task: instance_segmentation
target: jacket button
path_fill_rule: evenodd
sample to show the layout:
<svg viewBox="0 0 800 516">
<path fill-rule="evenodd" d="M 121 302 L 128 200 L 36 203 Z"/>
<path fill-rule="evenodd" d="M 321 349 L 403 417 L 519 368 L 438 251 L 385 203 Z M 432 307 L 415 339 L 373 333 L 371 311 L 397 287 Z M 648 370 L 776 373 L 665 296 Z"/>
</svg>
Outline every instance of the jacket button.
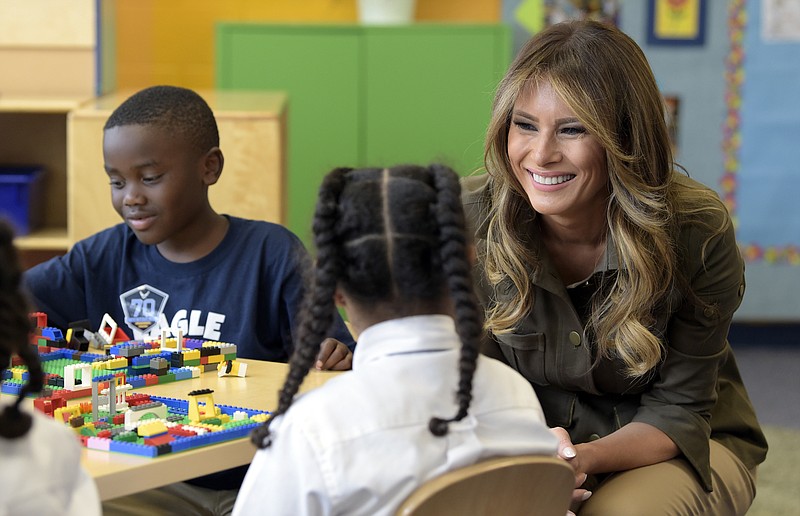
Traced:
<svg viewBox="0 0 800 516">
<path fill-rule="evenodd" d="M 590 435 L 589 438 L 590 441 L 594 441 L 600 439 L 600 437 L 598 434 L 594 433 Z"/>
<path fill-rule="evenodd" d="M 709 306 L 704 309 L 703 314 L 704 312 L 705 317 L 710 318 L 711 318 L 715 315 L 716 311 L 713 307 Z"/>
<path fill-rule="evenodd" d="M 739 286 L 738 292 L 738 296 L 741 297 L 743 296 L 745 289 L 745 285 L 743 284 Z"/>
<path fill-rule="evenodd" d="M 571 343 L 572 343 L 574 347 L 579 347 L 581 344 L 581 339 L 582 341 L 581 335 L 577 332 L 572 330 L 569 334 L 569 339 Z"/>
</svg>

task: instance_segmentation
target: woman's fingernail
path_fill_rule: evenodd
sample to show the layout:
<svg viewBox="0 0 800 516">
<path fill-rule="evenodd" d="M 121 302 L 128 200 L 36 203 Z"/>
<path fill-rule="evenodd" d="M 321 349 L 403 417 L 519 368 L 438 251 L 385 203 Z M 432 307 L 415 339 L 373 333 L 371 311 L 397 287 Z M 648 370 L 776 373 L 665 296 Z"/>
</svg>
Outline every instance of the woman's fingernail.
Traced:
<svg viewBox="0 0 800 516">
<path fill-rule="evenodd" d="M 563 451 L 564 456 L 568 458 L 573 458 L 577 455 L 574 449 L 570 447 L 566 447 Z"/>
<path fill-rule="evenodd" d="M 586 491 L 582 496 L 581 500 L 584 501 L 588 500 L 592 495 L 592 492 L 590 491 Z"/>
<path fill-rule="evenodd" d="M 323 366 L 323 362 L 319 360 L 318 360 L 315 365 L 315 368 L 318 369 L 322 369 Z"/>
</svg>

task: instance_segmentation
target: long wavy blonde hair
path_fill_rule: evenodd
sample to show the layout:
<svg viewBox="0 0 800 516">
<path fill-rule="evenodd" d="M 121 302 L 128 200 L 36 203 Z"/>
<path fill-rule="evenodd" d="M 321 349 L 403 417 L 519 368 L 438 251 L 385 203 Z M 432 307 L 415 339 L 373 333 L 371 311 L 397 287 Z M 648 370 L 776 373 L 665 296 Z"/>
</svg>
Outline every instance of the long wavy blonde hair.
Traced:
<svg viewBox="0 0 800 516">
<path fill-rule="evenodd" d="M 512 331 L 535 303 L 529 275 L 539 267 L 539 260 L 521 232 L 520 222 L 533 210 L 513 171 L 506 151 L 512 110 L 517 97 L 530 83 L 545 79 L 605 149 L 610 193 L 606 217 L 608 234 L 615 244 L 620 266 L 613 283 L 599 295 L 594 296 L 587 330 L 596 340 L 599 356 L 623 359 L 629 376 L 643 376 L 663 358 L 663 343 L 653 332 L 655 310 L 676 286 L 693 299 L 678 270 L 676 239 L 680 224 L 690 220 L 702 221 L 706 210 L 725 211 L 725 207 L 711 190 L 686 188 L 674 180 L 676 171 L 665 119 L 664 103 L 646 57 L 634 41 L 615 27 L 588 21 L 555 24 L 535 36 L 521 49 L 497 89 L 485 146 L 485 164 L 492 181 L 487 243 L 483 260 L 487 279 L 494 287 L 508 278 L 516 288 L 510 301 L 487 306 L 486 329 L 498 334 Z M 727 216 L 713 218 L 724 225 L 712 228 L 715 235 L 724 231 L 730 222 Z"/>
</svg>

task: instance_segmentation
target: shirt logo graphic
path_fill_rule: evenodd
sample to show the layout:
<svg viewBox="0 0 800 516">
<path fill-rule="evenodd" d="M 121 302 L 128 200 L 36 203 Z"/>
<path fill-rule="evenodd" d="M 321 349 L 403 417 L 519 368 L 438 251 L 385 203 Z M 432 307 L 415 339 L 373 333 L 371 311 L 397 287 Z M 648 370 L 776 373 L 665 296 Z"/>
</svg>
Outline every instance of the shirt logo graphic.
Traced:
<svg viewBox="0 0 800 516">
<path fill-rule="evenodd" d="M 145 284 L 134 288 L 120 295 L 120 300 L 124 314 L 124 321 L 135 333 L 139 332 L 146 333 L 157 324 L 170 295 L 149 285 Z"/>
</svg>

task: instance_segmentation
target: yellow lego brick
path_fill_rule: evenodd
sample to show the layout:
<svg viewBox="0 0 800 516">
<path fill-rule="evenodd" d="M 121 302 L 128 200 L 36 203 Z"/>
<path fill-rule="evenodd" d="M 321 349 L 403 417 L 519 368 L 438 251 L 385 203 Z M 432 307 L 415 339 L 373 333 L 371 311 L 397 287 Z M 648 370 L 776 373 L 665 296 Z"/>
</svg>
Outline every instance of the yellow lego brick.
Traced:
<svg viewBox="0 0 800 516">
<path fill-rule="evenodd" d="M 144 438 L 159 435 L 167 432 L 167 428 L 162 421 L 154 421 L 142 424 L 137 428 L 137 432 L 139 436 Z"/>
<path fill-rule="evenodd" d="M 110 370 L 120 369 L 123 368 L 127 368 L 128 362 L 125 357 L 117 357 L 106 362 L 106 368 Z"/>
<path fill-rule="evenodd" d="M 12 377 L 15 380 L 22 381 L 23 379 L 23 374 L 26 372 L 26 368 L 15 367 L 11 369 Z"/>
<path fill-rule="evenodd" d="M 71 405 L 64 407 L 60 407 L 55 410 L 53 416 L 56 421 L 64 422 L 68 422 L 72 417 L 78 416 L 81 414 L 79 405 Z"/>
<path fill-rule="evenodd" d="M 262 423 L 266 421 L 269 416 L 269 414 L 258 413 L 249 418 L 251 419 L 251 420 L 258 423 Z"/>
</svg>

